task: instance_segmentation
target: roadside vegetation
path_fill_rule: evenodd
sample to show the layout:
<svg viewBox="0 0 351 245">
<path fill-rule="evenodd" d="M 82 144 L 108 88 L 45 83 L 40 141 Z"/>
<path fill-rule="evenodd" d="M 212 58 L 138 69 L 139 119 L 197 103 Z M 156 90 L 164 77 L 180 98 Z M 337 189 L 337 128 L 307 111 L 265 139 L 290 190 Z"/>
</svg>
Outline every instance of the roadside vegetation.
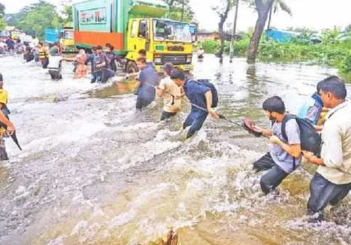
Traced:
<svg viewBox="0 0 351 245">
<path fill-rule="evenodd" d="M 319 37 L 319 42 L 314 44 L 311 40 L 312 32 L 305 32 L 288 43 L 280 43 L 268 38 L 262 38 L 259 48 L 258 56 L 260 60 L 276 60 L 300 62 L 307 61 L 312 61 L 338 68 L 343 73 L 347 73 L 351 74 L 351 31 L 346 30 L 346 31 L 342 33 L 336 29 L 323 32 Z M 251 34 L 242 34 L 242 39 L 235 42 L 235 55 L 244 57 L 246 56 L 250 46 L 250 38 Z M 220 46 L 220 42 L 216 40 L 207 40 L 199 44 L 200 47 L 204 48 L 205 52 L 208 53 L 216 54 Z M 225 53 L 229 54 L 230 48 L 230 42 L 226 42 L 224 50 Z"/>
</svg>

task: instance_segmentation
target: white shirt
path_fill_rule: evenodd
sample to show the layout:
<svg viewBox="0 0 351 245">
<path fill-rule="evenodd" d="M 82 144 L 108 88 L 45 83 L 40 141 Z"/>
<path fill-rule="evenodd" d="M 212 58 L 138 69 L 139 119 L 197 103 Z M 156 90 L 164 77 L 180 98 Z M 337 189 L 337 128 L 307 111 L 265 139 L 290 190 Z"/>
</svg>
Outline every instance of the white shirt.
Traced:
<svg viewBox="0 0 351 245">
<path fill-rule="evenodd" d="M 321 157 L 323 158 L 325 166 L 320 166 L 316 171 L 324 177 L 324 178 L 333 183 L 338 185 L 351 183 L 351 102 L 345 102 L 330 110 L 326 117 L 326 121 L 322 133 L 322 146 Z"/>
<path fill-rule="evenodd" d="M 57 69 L 57 71 L 60 67 L 60 63 L 63 59 L 62 56 L 49 56 L 49 62 L 48 69 L 54 70 Z"/>
</svg>

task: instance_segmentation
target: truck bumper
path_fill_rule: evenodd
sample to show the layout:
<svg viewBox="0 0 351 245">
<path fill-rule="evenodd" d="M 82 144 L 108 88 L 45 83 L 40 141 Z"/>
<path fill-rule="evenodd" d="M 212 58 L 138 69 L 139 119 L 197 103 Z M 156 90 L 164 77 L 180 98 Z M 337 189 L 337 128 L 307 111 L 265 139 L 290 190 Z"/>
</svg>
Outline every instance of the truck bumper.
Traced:
<svg viewBox="0 0 351 245">
<path fill-rule="evenodd" d="M 175 65 L 173 66 L 181 69 L 184 71 L 188 72 L 192 70 L 193 70 L 194 66 L 193 64 L 183 64 L 179 65 Z M 162 73 L 163 71 L 163 65 L 155 65 L 156 69 L 158 73 Z"/>
</svg>

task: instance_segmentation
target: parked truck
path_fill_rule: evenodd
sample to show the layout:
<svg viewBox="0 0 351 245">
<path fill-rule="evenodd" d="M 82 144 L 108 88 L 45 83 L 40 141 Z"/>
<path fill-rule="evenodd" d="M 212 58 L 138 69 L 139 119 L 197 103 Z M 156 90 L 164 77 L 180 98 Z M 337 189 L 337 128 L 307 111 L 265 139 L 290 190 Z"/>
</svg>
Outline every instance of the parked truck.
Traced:
<svg viewBox="0 0 351 245">
<path fill-rule="evenodd" d="M 70 53 L 75 52 L 77 51 L 75 47 L 74 38 L 74 31 L 72 26 L 68 24 L 62 28 L 49 28 L 51 27 L 45 28 L 45 42 L 49 44 L 53 44 L 57 42 L 59 42 L 64 53 Z"/>
<path fill-rule="evenodd" d="M 112 44 L 115 48 L 116 53 L 126 58 L 127 61 L 126 66 L 127 73 L 136 69 L 136 61 L 139 56 L 138 51 L 144 48 L 147 52 L 147 59 L 154 62 L 158 71 L 161 71 L 162 65 L 169 62 L 176 66 L 188 71 L 192 69 L 193 43 L 195 39 L 194 27 L 189 24 L 171 20 L 164 18 L 168 11 L 167 5 L 162 0 L 90 0 L 84 2 L 73 4 L 74 38 L 76 47 L 79 48 L 89 49 L 93 46 L 101 45 L 103 48 L 108 43 Z"/>
</svg>

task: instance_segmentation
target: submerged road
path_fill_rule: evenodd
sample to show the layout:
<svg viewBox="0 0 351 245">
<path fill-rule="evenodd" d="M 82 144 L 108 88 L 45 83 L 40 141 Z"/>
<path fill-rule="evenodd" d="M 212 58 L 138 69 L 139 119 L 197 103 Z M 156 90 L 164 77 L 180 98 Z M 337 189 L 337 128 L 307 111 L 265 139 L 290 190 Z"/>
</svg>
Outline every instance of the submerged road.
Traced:
<svg viewBox="0 0 351 245">
<path fill-rule="evenodd" d="M 145 244 L 164 236 L 171 227 L 179 234 L 179 239 L 183 245 L 227 245 L 328 244 L 342 245 L 351 243 L 351 230 L 350 197 L 337 210 L 327 210 L 327 221 L 321 225 L 310 225 L 305 218 L 309 182 L 314 171 L 313 167 L 305 165 L 285 180 L 280 189 L 280 195 L 263 196 L 259 186 L 260 174 L 252 171 L 252 162 L 266 152 L 269 146 L 267 140 L 250 136 L 240 128 L 223 121 L 207 120 L 202 130 L 190 140 L 182 142 L 179 138 L 181 124 L 190 106 L 184 101 L 184 111 L 169 123 L 159 123 L 162 106 L 161 100 L 141 114 L 135 114 L 135 97 L 131 92 L 134 83 L 122 82 L 104 85 L 91 85 L 89 79 L 72 80 L 71 64 L 64 63 L 63 81 L 52 82 L 46 71 L 34 64 L 25 64 L 20 57 L 0 57 L 0 71 L 4 76 L 5 88 L 9 91 L 11 116 L 16 126 L 23 151 L 19 151 L 11 141 L 7 140 L 10 161 L 0 163 L 0 245 L 67 245 L 84 244 L 103 245 L 107 244 L 128 245 Z M 293 112 L 304 97 L 314 93 L 317 82 L 329 75 L 336 75 L 336 70 L 323 67 L 300 64 L 259 63 L 254 66 L 246 64 L 245 59 L 238 58 L 231 64 L 225 59 L 223 65 L 213 56 L 208 55 L 201 63 L 195 63 L 194 78 L 210 78 L 216 84 L 220 97 L 220 105 L 216 110 L 238 123 L 244 117 L 249 117 L 257 121 L 259 125 L 269 127 L 260 105 L 267 96 L 280 95 L 286 100 L 287 107 Z"/>
</svg>

